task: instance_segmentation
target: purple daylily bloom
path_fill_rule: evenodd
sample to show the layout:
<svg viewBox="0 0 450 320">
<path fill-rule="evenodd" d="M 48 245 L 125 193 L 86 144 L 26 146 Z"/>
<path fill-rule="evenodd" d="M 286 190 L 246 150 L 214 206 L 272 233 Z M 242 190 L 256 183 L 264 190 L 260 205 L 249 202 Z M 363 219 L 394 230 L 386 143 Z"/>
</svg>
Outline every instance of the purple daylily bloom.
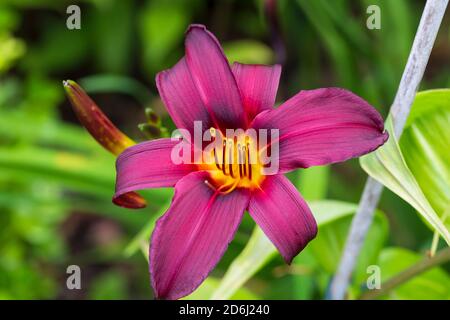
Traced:
<svg viewBox="0 0 450 320">
<path fill-rule="evenodd" d="M 174 67 L 158 74 L 156 80 L 160 95 L 177 127 L 193 133 L 194 121 L 202 121 L 204 131 L 209 129 L 217 133 L 229 128 L 279 129 L 278 174 L 265 175 L 256 173 L 257 166 L 244 162 L 248 167 L 241 166 L 226 168 L 225 163 L 208 166 L 193 164 L 174 164 L 171 158 L 172 149 L 181 142 L 168 139 L 159 139 L 140 143 L 125 150 L 117 159 L 117 175 L 115 201 L 129 192 L 146 188 L 175 187 L 175 194 L 169 209 L 157 222 L 151 239 L 150 252 L 150 266 L 151 282 L 158 299 L 177 299 L 189 294 L 199 286 L 218 262 L 232 239 L 246 210 L 274 244 L 288 264 L 317 234 L 317 225 L 308 205 L 292 184 L 283 174 L 296 169 L 339 162 L 371 152 L 383 144 L 388 138 L 381 115 L 363 99 L 344 89 L 328 88 L 302 91 L 274 110 L 274 106 L 281 70 L 281 66 L 248 65 L 235 63 L 230 67 L 217 39 L 203 25 L 191 25 L 186 32 L 186 54 Z"/>
</svg>

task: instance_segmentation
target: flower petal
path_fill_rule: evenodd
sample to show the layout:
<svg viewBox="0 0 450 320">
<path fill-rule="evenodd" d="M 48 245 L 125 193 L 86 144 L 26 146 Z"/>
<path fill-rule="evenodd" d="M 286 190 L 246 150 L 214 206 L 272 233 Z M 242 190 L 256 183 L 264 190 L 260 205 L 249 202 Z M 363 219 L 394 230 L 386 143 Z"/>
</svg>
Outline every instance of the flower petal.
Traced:
<svg viewBox="0 0 450 320">
<path fill-rule="evenodd" d="M 295 256 L 317 235 L 317 224 L 308 206 L 297 190 L 287 178 L 282 175 L 266 176 L 262 184 L 261 189 L 253 193 L 249 205 L 248 211 L 251 216 L 277 248 L 280 252 L 287 263 L 290 263 Z"/>
<path fill-rule="evenodd" d="M 188 129 L 193 138 L 194 130 L 194 121 L 201 121 L 203 128 L 202 132 L 214 125 L 212 118 L 202 100 L 194 83 L 186 63 L 186 59 L 182 58 L 173 68 L 158 73 L 156 77 L 156 83 L 161 97 L 172 119 L 177 127 L 181 129 Z"/>
<path fill-rule="evenodd" d="M 247 122 L 238 87 L 228 62 L 218 41 L 213 34 L 208 31 L 205 26 L 199 25 L 191 25 L 187 30 L 185 43 L 186 55 L 186 61 L 201 98 L 204 104 L 213 116 L 213 120 L 223 128 L 247 128 Z"/>
<path fill-rule="evenodd" d="M 236 79 L 241 95 L 242 101 L 248 117 L 250 121 L 258 114 L 263 111 L 272 109 L 274 105 L 278 88 L 281 71 L 281 65 L 265 66 L 267 65 L 258 65 L 242 64 L 235 62 L 232 66 L 232 70 Z"/>
<path fill-rule="evenodd" d="M 150 269 L 152 285 L 157 299 L 178 299 L 190 293 L 196 289 L 214 267 L 224 253 L 240 222 L 248 202 L 248 192 L 244 190 L 238 190 L 226 195 L 222 195 L 208 187 L 205 181 L 208 177 L 208 172 L 194 172 L 180 180 L 175 187 L 175 194 L 170 208 L 157 222 L 152 236 L 150 250 Z"/>
<path fill-rule="evenodd" d="M 123 197 L 127 192 L 148 188 L 171 187 L 175 185 L 179 179 L 186 175 L 194 170 L 194 165 L 190 164 L 175 164 L 171 158 L 171 154 L 174 147 L 181 143 L 187 143 L 179 141 L 165 138 L 141 143 L 127 149 L 117 158 L 116 165 L 117 176 L 116 177 L 116 192 L 113 198 L 113 202 L 118 205 L 129 207 Z"/>
<path fill-rule="evenodd" d="M 311 166 L 328 164 L 342 161 L 368 153 L 378 148 L 387 140 L 388 134 L 384 129 L 383 119 L 377 111 L 363 99 L 346 90 L 337 88 L 323 88 L 321 89 L 302 91 L 275 110 L 268 111 L 256 117 L 252 126 L 256 129 L 264 128 L 269 129 L 279 129 L 279 172 L 286 172 L 298 168 L 306 168 Z"/>
</svg>

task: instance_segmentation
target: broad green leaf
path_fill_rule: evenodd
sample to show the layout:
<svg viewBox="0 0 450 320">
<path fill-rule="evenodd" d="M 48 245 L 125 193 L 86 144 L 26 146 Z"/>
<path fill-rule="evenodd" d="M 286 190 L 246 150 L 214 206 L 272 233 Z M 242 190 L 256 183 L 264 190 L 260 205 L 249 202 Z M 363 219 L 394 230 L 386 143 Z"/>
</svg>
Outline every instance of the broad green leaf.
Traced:
<svg viewBox="0 0 450 320">
<path fill-rule="evenodd" d="M 432 207 L 423 193 L 413 174 L 412 174 L 405 161 L 393 132 L 393 124 L 390 118 L 387 121 L 387 129 L 390 133 L 390 137 L 384 145 L 372 153 L 360 158 L 360 163 L 362 167 L 367 173 L 406 201 L 418 211 L 422 216 L 434 229 L 435 228 L 450 246 L 450 235 L 448 230 L 444 225 L 439 217 Z"/>
<path fill-rule="evenodd" d="M 441 218 L 445 211 L 450 209 L 450 135 L 448 131 L 450 127 L 450 89 L 434 90 L 424 91 L 417 94 L 414 102 L 405 128 L 400 140 L 400 148 L 407 164 L 414 176 L 427 199 L 436 212 Z M 446 228 L 450 230 L 450 221 L 447 220 Z"/>
<path fill-rule="evenodd" d="M 228 299 L 249 279 L 277 254 L 277 250 L 259 227 L 255 227 L 252 235 L 246 246 L 238 257 L 233 261 L 212 297 L 212 299 Z M 310 206 L 319 227 L 320 228 L 329 223 L 340 218 L 350 215 L 355 211 L 356 205 L 338 201 L 325 200 L 311 203 Z"/>
<path fill-rule="evenodd" d="M 450 277 L 442 268 L 436 267 L 418 275 L 401 285 L 395 288 L 387 294 L 384 298 L 395 299 L 442 299 L 446 300 L 450 298 Z M 422 260 L 424 257 L 418 254 L 403 248 L 384 248 L 379 257 L 378 265 L 381 271 L 381 277 L 382 283 Z"/>
</svg>

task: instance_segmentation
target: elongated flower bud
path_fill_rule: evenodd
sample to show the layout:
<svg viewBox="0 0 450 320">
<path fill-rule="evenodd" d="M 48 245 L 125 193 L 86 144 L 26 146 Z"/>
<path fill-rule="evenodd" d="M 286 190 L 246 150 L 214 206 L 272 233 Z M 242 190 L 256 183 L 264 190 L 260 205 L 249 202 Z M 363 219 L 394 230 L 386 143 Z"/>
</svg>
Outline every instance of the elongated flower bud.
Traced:
<svg viewBox="0 0 450 320">
<path fill-rule="evenodd" d="M 106 116 L 95 103 L 76 82 L 70 80 L 63 81 L 64 87 L 75 112 L 80 122 L 84 126 L 97 142 L 99 142 L 102 146 L 113 154 L 118 155 L 127 148 L 135 144 L 131 139 L 117 128 Z"/>
<path fill-rule="evenodd" d="M 79 121 L 88 131 L 95 140 L 107 150 L 115 155 L 119 155 L 127 148 L 135 144 L 135 142 L 117 128 L 78 84 L 70 79 L 63 82 L 65 90 Z M 134 192 L 130 192 L 123 195 L 114 202 L 119 205 L 130 208 L 142 208 L 146 206 L 146 201 L 138 194 Z"/>
</svg>

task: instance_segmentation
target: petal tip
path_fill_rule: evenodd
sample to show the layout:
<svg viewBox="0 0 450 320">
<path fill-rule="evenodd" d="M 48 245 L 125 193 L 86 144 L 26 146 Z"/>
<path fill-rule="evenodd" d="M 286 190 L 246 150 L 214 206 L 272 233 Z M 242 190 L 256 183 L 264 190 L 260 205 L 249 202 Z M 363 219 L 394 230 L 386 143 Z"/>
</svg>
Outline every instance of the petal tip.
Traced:
<svg viewBox="0 0 450 320">
<path fill-rule="evenodd" d="M 196 29 L 200 29 L 202 31 L 207 31 L 207 29 L 205 25 L 201 24 L 190 24 L 186 30 L 185 34 L 187 35 L 187 34 Z"/>
<path fill-rule="evenodd" d="M 145 199 L 141 197 L 138 193 L 134 192 L 129 192 L 119 195 L 115 195 L 112 200 L 113 203 L 118 206 L 129 209 L 141 209 L 146 207 L 147 203 Z"/>
</svg>

